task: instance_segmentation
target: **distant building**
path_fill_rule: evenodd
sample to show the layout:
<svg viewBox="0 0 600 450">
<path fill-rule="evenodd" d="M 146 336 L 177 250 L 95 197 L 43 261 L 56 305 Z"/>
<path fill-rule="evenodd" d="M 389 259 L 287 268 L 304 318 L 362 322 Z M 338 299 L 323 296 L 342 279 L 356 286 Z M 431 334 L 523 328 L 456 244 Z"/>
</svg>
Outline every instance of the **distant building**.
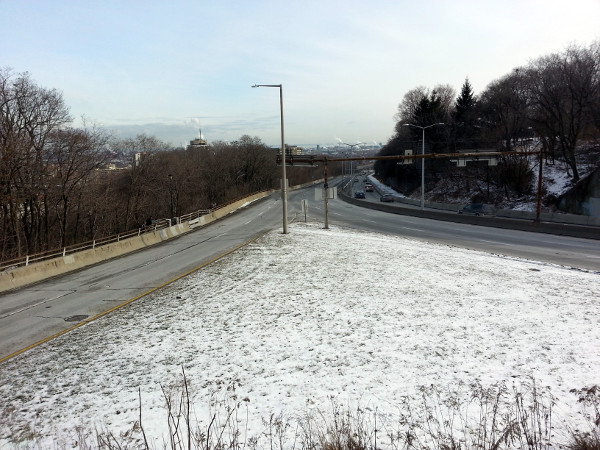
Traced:
<svg viewBox="0 0 600 450">
<path fill-rule="evenodd" d="M 137 167 L 140 166 L 141 162 L 147 157 L 147 152 L 137 152 L 133 154 L 133 167 Z"/>
<path fill-rule="evenodd" d="M 286 154 L 286 156 L 301 155 L 305 154 L 304 153 L 304 149 L 301 147 L 295 145 L 291 145 L 285 144 Z M 272 147 L 272 150 L 278 154 L 278 155 L 281 154 L 281 147 Z"/>
<path fill-rule="evenodd" d="M 295 145 L 287 145 L 286 143 L 286 155 L 302 155 L 303 153 L 303 148 L 300 147 Z"/>
<path fill-rule="evenodd" d="M 199 130 L 199 138 L 194 139 L 190 141 L 189 145 L 187 146 L 187 150 L 200 149 L 208 147 L 208 143 L 207 142 L 204 138 L 202 134 L 201 130 Z"/>
</svg>

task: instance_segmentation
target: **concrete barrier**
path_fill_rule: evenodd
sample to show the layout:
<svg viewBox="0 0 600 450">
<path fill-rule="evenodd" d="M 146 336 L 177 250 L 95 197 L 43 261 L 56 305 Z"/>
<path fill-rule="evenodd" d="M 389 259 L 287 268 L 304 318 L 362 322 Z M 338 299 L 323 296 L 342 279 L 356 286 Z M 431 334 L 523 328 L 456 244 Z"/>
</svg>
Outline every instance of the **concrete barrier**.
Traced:
<svg viewBox="0 0 600 450">
<path fill-rule="evenodd" d="M 125 255 L 138 250 L 155 245 L 167 240 L 172 239 L 206 225 L 230 214 L 254 201 L 264 198 L 277 191 L 272 190 L 258 193 L 211 211 L 210 213 L 193 220 L 155 231 L 148 232 L 116 242 L 60 257 L 0 272 L 0 293 L 23 287 L 40 281 Z"/>
<path fill-rule="evenodd" d="M 446 212 L 403 207 L 397 203 L 388 203 L 366 202 L 362 200 L 357 200 L 340 191 L 339 197 L 345 201 L 359 206 L 391 213 L 444 221 L 450 222 L 471 224 L 499 228 L 535 232 L 593 239 L 600 239 L 600 228 L 593 225 L 581 225 L 562 222 L 544 222 L 544 216 L 540 224 L 530 219 L 525 219 L 516 217 L 480 216 L 482 217 L 459 214 L 453 214 Z M 457 211 L 456 207 L 450 211 Z M 427 207 L 430 202 L 426 202 Z"/>
<path fill-rule="evenodd" d="M 587 216 L 564 213 L 541 213 L 540 218 L 542 222 L 550 222 L 558 224 L 566 224 L 596 227 L 600 227 L 600 218 L 591 216 Z M 420 200 L 413 199 L 398 195 L 394 195 L 395 191 L 384 185 L 380 185 L 379 181 L 369 176 L 370 183 L 373 183 L 375 190 L 381 195 L 385 193 L 392 193 L 397 202 L 415 206 L 420 206 Z M 523 220 L 535 220 L 536 216 L 536 212 L 500 209 L 496 211 L 495 216 L 499 217 Z M 441 203 L 425 201 L 426 208 L 448 211 L 457 211 L 464 205 Z"/>
<path fill-rule="evenodd" d="M 214 210 L 207 214 L 192 220 L 159 230 L 148 232 L 116 242 L 60 257 L 6 270 L 0 272 L 0 293 L 23 287 L 40 281 L 125 255 L 179 236 L 216 221 L 256 201 L 267 197 L 280 190 L 269 190 L 254 194 Z M 316 180 L 302 185 L 291 187 L 290 190 L 295 190 L 317 184 L 324 180 Z"/>
</svg>

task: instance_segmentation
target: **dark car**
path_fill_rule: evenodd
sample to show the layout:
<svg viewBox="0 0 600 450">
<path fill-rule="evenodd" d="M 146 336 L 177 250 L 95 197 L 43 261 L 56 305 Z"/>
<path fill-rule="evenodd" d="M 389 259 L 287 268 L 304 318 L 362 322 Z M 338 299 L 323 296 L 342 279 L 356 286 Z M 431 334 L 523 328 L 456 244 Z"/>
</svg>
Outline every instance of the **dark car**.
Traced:
<svg viewBox="0 0 600 450">
<path fill-rule="evenodd" d="M 491 205 L 479 203 L 473 203 L 467 205 L 463 208 L 458 211 L 459 214 L 466 214 L 479 216 L 486 215 L 494 215 L 494 209 Z"/>
<path fill-rule="evenodd" d="M 355 191 L 354 197 L 358 199 L 359 198 L 364 199 L 365 197 L 365 193 L 362 191 L 357 191 L 356 193 Z"/>
<path fill-rule="evenodd" d="M 394 197 L 390 194 L 385 194 L 381 196 L 380 199 L 381 202 L 394 202 Z"/>
<path fill-rule="evenodd" d="M 374 190 L 374 189 L 373 185 L 369 184 L 366 184 L 365 189 L 366 192 L 373 192 Z"/>
</svg>

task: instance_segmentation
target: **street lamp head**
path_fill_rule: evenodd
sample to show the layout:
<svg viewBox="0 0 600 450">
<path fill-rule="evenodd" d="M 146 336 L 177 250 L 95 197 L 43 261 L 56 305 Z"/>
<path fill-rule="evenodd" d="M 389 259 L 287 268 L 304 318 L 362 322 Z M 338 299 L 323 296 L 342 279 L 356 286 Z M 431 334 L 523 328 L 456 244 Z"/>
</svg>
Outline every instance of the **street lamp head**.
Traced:
<svg viewBox="0 0 600 450">
<path fill-rule="evenodd" d="M 409 126 L 417 128 L 422 129 L 422 130 L 433 126 L 441 125 L 445 125 L 445 123 L 443 123 L 439 122 L 441 123 L 436 123 L 425 126 L 421 126 L 413 124 L 411 124 L 405 123 L 407 124 L 402 124 L 402 126 Z"/>
<path fill-rule="evenodd" d="M 269 87 L 282 88 L 282 84 L 256 84 L 252 86 L 252 88 L 263 87 Z"/>
</svg>

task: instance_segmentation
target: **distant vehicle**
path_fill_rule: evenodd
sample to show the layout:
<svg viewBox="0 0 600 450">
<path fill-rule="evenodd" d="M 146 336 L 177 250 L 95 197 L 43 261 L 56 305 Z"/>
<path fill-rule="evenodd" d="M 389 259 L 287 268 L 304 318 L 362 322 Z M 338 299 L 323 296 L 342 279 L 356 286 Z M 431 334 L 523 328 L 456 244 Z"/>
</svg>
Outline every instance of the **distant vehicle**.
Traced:
<svg viewBox="0 0 600 450">
<path fill-rule="evenodd" d="M 365 191 L 368 192 L 373 192 L 374 190 L 374 189 L 373 185 L 369 184 L 368 183 L 365 187 Z"/>
<path fill-rule="evenodd" d="M 458 211 L 459 214 L 464 214 L 480 216 L 485 215 L 494 215 L 494 209 L 491 205 L 480 203 L 473 203 L 467 205 L 463 208 Z"/>
<path fill-rule="evenodd" d="M 354 197 L 356 198 L 360 198 L 364 199 L 365 197 L 365 193 L 362 191 L 357 191 L 356 193 L 355 191 Z"/>
<path fill-rule="evenodd" d="M 394 202 L 394 197 L 390 194 L 385 194 L 381 196 L 380 199 L 381 202 Z"/>
</svg>

